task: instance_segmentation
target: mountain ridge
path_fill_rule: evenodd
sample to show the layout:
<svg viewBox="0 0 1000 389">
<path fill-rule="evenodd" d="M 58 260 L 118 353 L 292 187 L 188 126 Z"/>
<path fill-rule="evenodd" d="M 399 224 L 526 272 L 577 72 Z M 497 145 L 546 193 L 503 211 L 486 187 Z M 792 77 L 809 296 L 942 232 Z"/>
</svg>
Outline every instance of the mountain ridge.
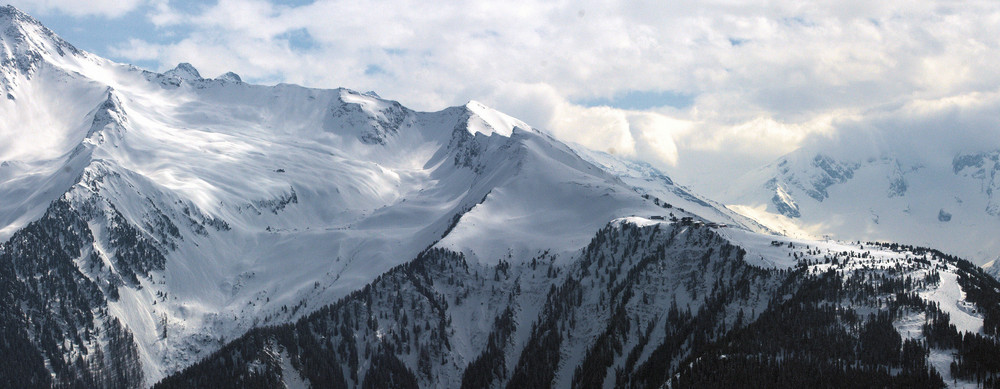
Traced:
<svg viewBox="0 0 1000 389">
<path fill-rule="evenodd" d="M 688 189 L 650 165 L 564 143 L 526 123 L 474 101 L 434 112 L 418 112 L 371 92 L 245 83 L 232 72 L 207 80 L 189 63 L 160 74 L 117 63 L 77 50 L 57 50 L 62 40 L 15 8 L 0 11 L 25 31 L 18 40 L 46 50 L 23 72 L 15 59 L 3 63 L 3 85 L 14 98 L 0 99 L 0 153 L 0 199 L 0 232 L 0 319 L 5 340 L 0 349 L 18 363 L 0 365 L 0 385 L 119 387 L 218 385 L 466 386 L 658 387 L 670 382 L 724 385 L 731 381 L 698 381 L 725 359 L 715 352 L 759 335 L 780 346 L 762 350 L 759 370 L 809 384 L 809 374 L 789 372 L 781 355 L 805 355 L 811 367 L 849 382 L 936 384 L 998 373 L 968 350 L 994 350 L 1000 285 L 965 261 L 924 248 L 790 238 Z M 798 308 L 809 319 L 800 330 L 809 348 L 783 342 L 755 321 L 789 322 Z M 883 346 L 902 353 L 906 341 L 914 355 L 905 366 L 889 355 L 844 370 L 840 364 Z M 862 328 L 885 331 L 887 319 L 900 344 L 872 344 Z M 808 333 L 835 333 L 836 342 L 806 338 Z M 810 351 L 828 348 L 857 350 L 831 356 Z M 915 329 L 922 318 L 945 329 Z M 828 185 L 826 194 L 823 199 L 836 199 L 836 185 Z"/>
<path fill-rule="evenodd" d="M 995 152 L 960 153 L 947 158 L 895 155 L 886 153 L 881 157 L 859 155 L 834 157 L 822 151 L 802 149 L 740 178 L 725 197 L 725 203 L 737 206 L 778 230 L 783 226 L 792 230 L 801 230 L 807 235 L 840 239 L 906 242 L 943 249 L 982 264 L 995 260 L 1000 253 L 1000 243 L 995 234 L 1000 232 L 1000 220 L 997 216 L 993 177 Z"/>
<path fill-rule="evenodd" d="M 205 79 L 188 63 L 161 74 L 114 63 L 80 51 L 66 50 L 58 55 L 43 55 L 29 73 L 16 73 L 8 84 L 17 98 L 0 103 L 5 112 L 26 111 L 34 121 L 0 128 L 5 139 L 34 122 L 48 131 L 45 142 L 23 142 L 1 151 L 0 196 L 24 200 L 0 205 L 0 231 L 5 240 L 44 217 L 58 203 L 63 216 L 81 220 L 76 265 L 83 276 L 72 283 L 95 284 L 103 297 L 82 301 L 76 310 L 108 312 L 134 340 L 144 383 L 150 384 L 254 326 L 290 321 L 362 287 L 389 268 L 412 259 L 429 246 L 448 248 L 484 263 L 551 252 L 565 261 L 609 220 L 623 215 L 664 213 L 663 208 L 548 135 L 475 101 L 436 112 L 415 112 L 396 102 L 344 89 L 326 90 L 289 85 L 256 86 L 226 77 Z M 18 11 L 7 13 L 35 29 L 25 36 L 39 48 L 58 47 L 61 40 Z M 108 347 L 106 343 L 72 346 L 92 352 Z M 52 102 L 66 102 L 58 111 L 25 107 L 51 107 Z M 726 212 L 710 218 L 735 225 Z"/>
</svg>

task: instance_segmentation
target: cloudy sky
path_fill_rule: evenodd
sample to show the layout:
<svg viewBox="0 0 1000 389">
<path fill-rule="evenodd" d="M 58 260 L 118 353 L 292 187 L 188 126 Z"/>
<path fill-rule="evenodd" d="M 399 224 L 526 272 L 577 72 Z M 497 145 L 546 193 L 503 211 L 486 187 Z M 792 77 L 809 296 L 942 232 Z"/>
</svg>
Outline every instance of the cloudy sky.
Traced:
<svg viewBox="0 0 1000 389">
<path fill-rule="evenodd" d="M 569 141 L 653 163 L 683 182 L 710 193 L 724 188 L 728 180 L 802 146 L 822 149 L 827 145 L 895 143 L 918 136 L 937 140 L 907 145 L 914 150 L 999 143 L 1000 93 L 1000 1 L 789 1 L 745 2 L 730 0 L 692 2 L 644 1 L 517 1 L 458 1 L 447 4 L 407 0 L 222 0 L 205 2 L 186 0 L 9 0 L 79 47 L 114 60 L 161 71 L 188 61 L 210 78 L 230 70 L 255 83 L 295 83 L 313 87 L 345 87 L 362 91 L 371 90 L 418 110 L 437 110 L 476 99 Z"/>
</svg>

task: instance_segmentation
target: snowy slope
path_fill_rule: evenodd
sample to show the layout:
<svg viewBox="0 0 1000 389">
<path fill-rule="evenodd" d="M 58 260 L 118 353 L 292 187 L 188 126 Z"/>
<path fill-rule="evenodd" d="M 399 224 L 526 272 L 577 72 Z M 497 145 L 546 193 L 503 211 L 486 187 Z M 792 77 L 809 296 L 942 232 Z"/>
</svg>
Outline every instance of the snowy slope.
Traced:
<svg viewBox="0 0 1000 389">
<path fill-rule="evenodd" d="M 1000 256 L 1000 215 L 997 211 L 994 173 L 997 169 L 996 152 L 964 152 L 951 155 L 928 155 L 910 153 L 887 146 L 880 151 L 868 153 L 861 151 L 831 153 L 806 149 L 799 150 L 741 178 L 724 197 L 725 203 L 778 230 L 802 236 L 829 237 L 851 240 L 877 240 L 901 242 L 938 248 L 982 264 Z"/>
<path fill-rule="evenodd" d="M 252 385 L 246 372 L 265 370 L 262 377 L 304 377 L 315 386 L 400 386 L 407 382 L 424 387 L 659 387 L 704 360 L 746 352 L 755 358 L 783 360 L 836 346 L 851 350 L 844 363 L 863 364 L 853 350 L 865 348 L 862 332 L 877 316 L 892 315 L 886 326 L 901 339 L 932 342 L 922 327 L 933 314 L 956 331 L 986 336 L 983 307 L 998 308 L 982 299 L 971 301 L 968 291 L 977 290 L 995 296 L 998 283 L 969 263 L 921 248 L 786 238 L 759 234 L 740 229 L 714 229 L 633 217 L 616 219 L 597 232 L 589 244 L 560 267 L 558 259 L 546 253 L 524 261 L 483 264 L 447 250 L 429 250 L 410 263 L 394 268 L 364 289 L 292 325 L 257 330 L 233 342 L 195 366 L 159 383 L 165 388 L 213 385 L 218 382 Z M 951 386 L 971 385 L 972 377 L 951 377 L 952 349 L 934 343 L 923 369 L 931 367 Z M 278 367 L 275 350 L 314 342 L 330 347 L 298 348 L 292 370 Z M 775 320 L 776 316 L 789 325 L 786 329 L 761 328 L 754 322 Z M 691 378 L 722 376 L 748 367 L 736 366 Z M 306 367 L 324 362 L 340 368 L 318 370 Z M 748 350 L 734 347 L 744 341 L 756 345 Z M 801 320 L 832 315 L 837 319 Z M 852 379 L 864 381 L 872 377 L 858 375 Z M 776 350 L 757 343 L 776 344 Z"/>
<path fill-rule="evenodd" d="M 689 189 L 676 183 L 664 173 L 646 162 L 629 160 L 606 153 L 588 149 L 578 145 L 573 145 L 574 149 L 581 157 L 615 176 L 638 192 L 645 194 L 654 199 L 658 199 L 661 205 L 669 204 L 671 208 L 665 208 L 670 211 L 679 208 L 677 214 L 692 214 L 715 223 L 739 225 L 756 232 L 767 233 L 775 233 L 775 231 L 740 213 L 734 211 L 719 203 L 693 192 Z"/>
<path fill-rule="evenodd" d="M 108 293 L 107 311 L 134 334 L 146 384 L 155 382 L 170 372 L 188 365 L 254 326 L 284 322 L 301 316 L 361 288 L 392 267 L 411 260 L 430 245 L 448 248 L 480 263 L 495 264 L 503 258 L 530 258 L 545 252 L 568 259 L 611 219 L 632 215 L 666 215 L 668 211 L 643 194 L 658 191 L 679 204 L 696 203 L 707 218 L 741 226 L 731 212 L 691 195 L 684 200 L 670 183 L 626 184 L 619 176 L 527 124 L 475 102 L 435 112 L 415 112 L 389 100 L 344 89 L 320 90 L 291 85 L 261 86 L 244 83 L 232 72 L 209 80 L 188 63 L 161 74 L 117 64 L 76 49 L 21 12 L 7 6 L 0 11 L 3 74 L 0 87 L 7 96 L 0 105 L 0 240 L 7 240 L 40 217 L 57 201 L 68 204 L 70 212 L 86 222 L 85 241 L 76 261 L 80 273 Z"/>
<path fill-rule="evenodd" d="M 904 196 L 920 219 L 937 198 L 930 186 L 939 179 L 992 195 L 995 156 L 961 158 L 941 172 L 919 178 L 901 164 L 878 159 L 853 162 L 807 157 L 775 166 L 781 177 L 741 193 L 739 204 L 799 215 L 780 225 L 760 217 L 769 227 L 690 191 L 651 166 L 562 143 L 521 121 L 475 102 L 434 112 L 416 112 L 372 93 L 248 84 L 233 72 L 207 79 L 188 63 L 161 74 L 111 62 L 74 48 L 13 7 L 0 8 L 0 90 L 0 223 L 0 321 L 27 328 L 0 347 L 25 343 L 39 349 L 39 367 L 54 383 L 146 387 L 219 351 L 258 350 L 240 361 L 287 386 L 301 386 L 334 369 L 304 369 L 304 353 L 333 351 L 287 341 L 288 323 L 305 323 L 298 340 L 338 346 L 326 363 L 340 367 L 344 382 L 358 386 L 367 376 L 404 365 L 420 385 L 454 387 L 467 382 L 518 386 L 545 374 L 559 387 L 592 380 L 607 388 L 675 370 L 700 350 L 667 347 L 669 341 L 708 341 L 752 320 L 786 297 L 782 288 L 814 281 L 807 274 L 836 274 L 846 281 L 858 274 L 941 278 L 909 290 L 945 310 L 960 329 L 982 334 L 988 326 L 960 284 L 971 277 L 953 261 L 910 250 L 803 238 L 819 227 L 911 238 L 921 228 L 888 212 Z M 854 181 L 877 185 L 884 170 L 904 178 L 888 182 L 888 205 L 869 212 L 892 231 L 872 227 L 849 212 L 856 198 L 843 194 Z M 993 200 L 975 198 L 947 208 L 953 227 L 979 207 L 989 210 Z M 866 314 L 880 309 L 879 300 L 866 301 Z M 771 231 L 790 232 L 793 226 L 801 236 L 777 237 Z M 831 204 L 840 204 L 831 218 L 820 215 Z M 993 229 L 961 236 L 986 239 Z M 928 229 L 931 243 L 947 230 Z M 609 360 L 594 350 L 612 349 Z"/>
</svg>

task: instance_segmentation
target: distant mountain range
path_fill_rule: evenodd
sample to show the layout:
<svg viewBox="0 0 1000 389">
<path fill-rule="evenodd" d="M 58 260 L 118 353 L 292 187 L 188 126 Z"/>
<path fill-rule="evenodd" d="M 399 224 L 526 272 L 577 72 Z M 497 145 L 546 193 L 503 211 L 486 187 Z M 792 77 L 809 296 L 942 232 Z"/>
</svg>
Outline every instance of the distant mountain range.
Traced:
<svg viewBox="0 0 1000 389">
<path fill-rule="evenodd" d="M 823 150 L 801 149 L 743 177 L 723 196 L 726 203 L 776 230 L 794 235 L 903 242 L 938 248 L 986 266 L 994 274 L 1000 269 L 992 266 L 1000 253 L 1000 185 L 1000 150 L 979 151 L 975 148 L 989 145 L 975 145 L 970 150 L 943 157 L 914 154 L 888 147 L 875 154 L 838 152 L 835 156 Z"/>
</svg>

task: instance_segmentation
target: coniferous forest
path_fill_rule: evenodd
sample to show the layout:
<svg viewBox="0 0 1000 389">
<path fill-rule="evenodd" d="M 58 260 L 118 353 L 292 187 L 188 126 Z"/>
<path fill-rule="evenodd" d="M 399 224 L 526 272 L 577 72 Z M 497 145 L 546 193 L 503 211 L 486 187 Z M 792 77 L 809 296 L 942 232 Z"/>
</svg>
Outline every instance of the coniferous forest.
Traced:
<svg viewBox="0 0 1000 389">
<path fill-rule="evenodd" d="M 921 297 L 920 292 L 939 286 L 942 272 L 953 272 L 986 323 L 992 325 L 1000 284 L 970 263 L 935 251 L 916 247 L 858 242 L 866 251 L 823 253 L 786 270 L 752 266 L 745 259 L 746 251 L 723 240 L 710 228 L 639 227 L 626 224 L 602 229 L 575 263 L 561 267 L 545 254 L 519 264 L 503 261 L 494 266 L 468 263 L 462 255 L 441 249 L 428 250 L 414 261 L 394 269 L 364 289 L 293 324 L 254 330 L 201 362 L 159 383 L 156 387 L 277 387 L 294 373 L 318 387 L 426 387 L 441 383 L 468 388 L 627 387 L 643 388 L 676 387 L 849 387 L 940 388 L 960 380 L 994 388 L 1000 367 L 995 356 L 1000 354 L 994 326 L 984 326 L 982 333 L 960 332 L 937 303 Z M 462 326 L 454 321 L 468 304 L 486 307 L 495 313 L 483 332 L 484 346 L 474 355 L 459 355 Z M 947 371 L 928 360 L 933 353 L 949 355 Z M 902 259 L 880 260 L 871 251 L 906 253 Z M 819 253 L 817 248 L 787 247 L 790 256 Z M 525 304 L 535 298 L 539 303 L 536 316 L 523 316 Z M 920 319 L 916 330 L 902 333 L 897 324 Z M 529 297 L 524 290 L 546 284 L 545 292 Z M 280 368 L 283 357 L 294 369 Z"/>
<path fill-rule="evenodd" d="M 617 387 L 653 388 L 664 387 L 943 387 L 961 382 L 998 387 L 1000 344 L 997 339 L 1000 316 L 1000 284 L 972 263 L 934 250 L 902 245 L 859 241 L 855 250 L 833 252 L 776 241 L 771 244 L 797 262 L 790 269 L 755 266 L 747 252 L 707 226 L 658 224 L 642 227 L 628 223 L 613 223 L 600 230 L 575 261 L 564 263 L 545 251 L 530 259 L 506 258 L 492 264 L 470 262 L 461 254 L 437 247 L 377 278 L 373 283 L 290 324 L 254 328 L 203 360 L 157 383 L 155 387 L 282 387 L 293 381 L 317 387 L 413 387 L 448 386 L 468 388 Z M 4 339 L 0 345 L 7 359 L 0 380 L 5 387 L 138 387 L 144 379 L 132 333 L 108 313 L 102 294 L 109 297 L 129 279 L 96 284 L 69 265 L 83 254 L 89 231 L 83 214 L 56 202 L 42 219 L 28 226 L 0 248 L 0 281 L 7 296 L 0 300 Z M 132 277 L 148 277 L 145 272 L 163 265 L 155 256 L 141 254 L 158 246 L 134 231 L 124 227 L 111 231 Z M 945 286 L 960 287 L 969 308 L 982 318 L 982 329 L 972 332 L 955 323 L 947 308 L 926 293 Z M 88 271 L 101 272 L 97 261 Z"/>
</svg>

